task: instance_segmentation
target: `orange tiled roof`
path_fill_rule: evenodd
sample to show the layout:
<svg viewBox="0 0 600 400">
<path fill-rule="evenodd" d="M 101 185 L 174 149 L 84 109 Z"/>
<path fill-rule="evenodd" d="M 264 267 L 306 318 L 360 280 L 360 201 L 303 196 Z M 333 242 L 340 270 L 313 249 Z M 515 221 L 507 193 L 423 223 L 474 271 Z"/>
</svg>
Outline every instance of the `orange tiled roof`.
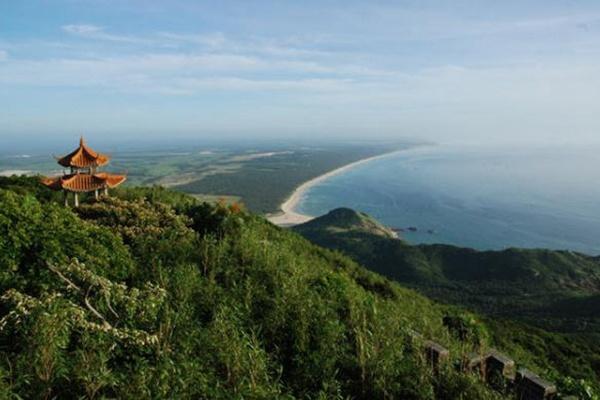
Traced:
<svg viewBox="0 0 600 400">
<path fill-rule="evenodd" d="M 96 152 L 89 148 L 85 143 L 83 137 L 80 140 L 80 144 L 78 148 L 69 154 L 57 160 L 59 164 L 65 167 L 71 167 L 82 168 L 94 166 L 102 166 L 108 164 L 110 157 L 106 155 Z"/>
<path fill-rule="evenodd" d="M 126 176 L 124 175 L 111 174 L 103 172 L 102 173 L 98 173 L 94 175 L 96 177 L 104 180 L 109 188 L 112 188 L 117 186 L 124 182 L 126 180 Z"/>
<path fill-rule="evenodd" d="M 74 192 L 88 192 L 104 188 L 104 187 L 113 188 L 123 183 L 126 179 L 126 175 L 120 175 L 104 173 L 93 174 L 95 175 L 85 174 L 72 174 L 58 177 L 42 179 L 42 183 L 54 190 L 66 190 Z"/>
</svg>

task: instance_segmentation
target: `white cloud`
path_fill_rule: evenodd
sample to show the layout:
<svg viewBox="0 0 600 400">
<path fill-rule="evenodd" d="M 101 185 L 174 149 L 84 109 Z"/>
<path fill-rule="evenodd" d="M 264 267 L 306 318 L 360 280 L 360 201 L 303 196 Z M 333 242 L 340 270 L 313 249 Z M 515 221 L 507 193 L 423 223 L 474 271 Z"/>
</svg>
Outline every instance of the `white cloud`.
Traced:
<svg viewBox="0 0 600 400">
<path fill-rule="evenodd" d="M 190 46 L 203 49 L 208 51 L 243 54 L 257 54 L 275 57 L 308 58 L 331 55 L 331 53 L 316 49 L 302 47 L 303 41 L 298 37 L 279 40 L 253 37 L 246 37 L 242 40 L 235 40 L 220 32 L 198 33 L 186 33 L 160 32 L 153 34 L 132 36 L 110 33 L 104 27 L 88 24 L 69 24 L 61 27 L 62 30 L 70 35 L 88 39 L 109 41 L 115 43 L 148 45 L 160 48 L 177 48 L 183 46 Z"/>
<path fill-rule="evenodd" d="M 63 31 L 71 35 L 89 39 L 135 44 L 152 44 L 152 41 L 134 36 L 118 35 L 107 33 L 104 27 L 88 24 L 69 24 L 61 27 Z"/>
<path fill-rule="evenodd" d="M 0 83 L 16 83 L 35 86 L 62 85 L 73 87 L 87 87 L 100 84 L 110 87 L 121 87 L 124 81 L 135 82 L 135 87 L 140 89 L 139 77 L 147 77 L 151 87 L 158 82 L 162 88 L 182 79 L 227 79 L 219 85 L 224 88 L 242 87 L 243 91 L 253 87 L 277 87 L 276 81 L 282 82 L 281 87 L 288 85 L 292 82 L 302 82 L 289 87 L 315 87 L 314 82 L 347 81 L 361 78 L 372 79 L 395 75 L 390 71 L 378 70 L 362 66 L 342 63 L 331 60 L 322 63 L 318 57 L 306 60 L 289 57 L 275 57 L 263 54 L 247 54 L 217 51 L 185 52 L 181 50 L 169 52 L 128 55 L 115 55 L 107 57 L 69 57 L 34 60 L 12 59 L 1 72 Z M 83 32 L 95 35 L 103 31 L 98 27 L 92 26 L 68 28 L 73 32 Z M 228 84 L 236 81 L 238 85 Z M 259 83 L 250 85 L 250 81 Z M 181 90 L 176 86 L 175 92 Z"/>
<path fill-rule="evenodd" d="M 211 78 L 197 79 L 193 78 L 181 79 L 173 82 L 180 90 L 175 93 L 184 94 L 193 94 L 201 91 L 210 90 L 243 91 L 288 91 L 295 92 L 299 91 L 306 92 L 339 92 L 345 90 L 347 84 L 351 81 L 343 79 L 282 79 L 278 80 L 270 79 L 263 80 L 257 79 L 247 79 L 232 77 L 224 77 L 222 78 Z"/>
<path fill-rule="evenodd" d="M 186 42 L 198 44 L 207 46 L 213 48 L 222 48 L 228 41 L 223 33 L 219 32 L 204 34 L 182 34 L 167 32 L 160 32 L 158 35 L 159 38 L 163 38 L 168 40 L 180 42 Z"/>
<path fill-rule="evenodd" d="M 207 90 L 223 90 L 227 91 L 296 90 L 309 91 L 338 90 L 354 79 L 339 72 L 345 70 L 321 66 L 317 63 L 296 61 L 276 60 L 232 54 L 174 54 L 150 54 L 134 56 L 76 59 L 72 58 L 41 60 L 13 60 L 0 66 L 0 84 L 16 84 L 32 86 L 61 86 L 85 88 L 98 87 L 135 93 L 192 94 Z M 274 79 L 273 74 L 282 76 Z M 322 77 L 323 74 L 335 76 Z"/>
<path fill-rule="evenodd" d="M 574 135 L 600 131 L 596 108 L 600 101 L 600 52 L 596 49 L 600 36 L 594 26 L 596 15 L 568 17 L 467 21 L 435 14 L 425 19 L 407 14 L 400 17 L 384 10 L 378 15 L 342 15 L 341 22 L 332 19 L 331 24 L 344 24 L 342 32 L 315 31 L 313 36 L 274 35 L 269 38 L 246 35 L 238 31 L 189 33 L 161 31 L 129 36 L 102 26 L 87 24 L 64 25 L 60 44 L 1 43 L 0 59 L 0 85 L 37 87 L 74 88 L 97 99 L 119 98 L 122 93 L 137 95 L 140 110 L 152 103 L 184 110 L 198 101 L 205 101 L 225 114 L 235 107 L 262 122 L 280 118 L 278 129 L 294 124 L 322 129 L 394 132 L 398 130 L 427 133 L 432 137 L 518 136 L 525 132 L 532 137 L 548 137 L 568 132 Z M 176 120 L 197 118 L 195 112 L 178 111 Z M 168 97 L 162 102 L 146 102 L 146 96 Z M 227 119 L 244 128 L 248 120 Z M 580 24 L 590 25 L 586 32 L 581 31 Z M 556 36 L 554 29 L 570 33 Z M 173 96 L 189 96 L 180 101 Z M 212 100 L 214 92 L 223 92 Z"/>
<path fill-rule="evenodd" d="M 200 34 L 181 34 L 169 32 L 160 32 L 157 36 L 161 39 L 165 39 L 170 41 L 198 45 L 206 47 L 213 50 L 241 53 L 251 53 L 275 56 L 301 58 L 316 56 L 325 56 L 331 54 L 322 50 L 303 48 L 302 45 L 304 43 L 297 38 L 284 40 L 280 40 L 256 38 L 246 38 L 242 41 L 238 40 L 234 40 L 219 32 Z"/>
<path fill-rule="evenodd" d="M 103 32 L 103 28 L 98 26 L 86 24 L 71 24 L 62 26 L 62 30 L 70 34 L 84 36 L 88 36 Z"/>
</svg>

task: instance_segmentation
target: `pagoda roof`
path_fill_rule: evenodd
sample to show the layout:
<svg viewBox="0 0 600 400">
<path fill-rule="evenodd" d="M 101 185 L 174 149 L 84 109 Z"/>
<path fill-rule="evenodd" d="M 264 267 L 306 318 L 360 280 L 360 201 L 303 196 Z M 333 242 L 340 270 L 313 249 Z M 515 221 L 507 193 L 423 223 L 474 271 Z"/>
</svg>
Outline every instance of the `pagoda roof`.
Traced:
<svg viewBox="0 0 600 400">
<path fill-rule="evenodd" d="M 83 168 L 96 166 L 97 167 L 105 165 L 110 161 L 110 157 L 104 154 L 98 153 L 87 146 L 83 137 L 81 137 L 79 147 L 69 154 L 58 159 L 59 164 L 65 167 Z"/>
<path fill-rule="evenodd" d="M 105 173 L 99 173 L 95 174 L 72 174 L 56 177 L 42 179 L 42 183 L 52 189 L 57 190 L 65 190 L 75 192 L 88 192 L 107 187 L 109 188 L 113 188 L 123 183 L 126 179 L 126 175 L 121 175 Z"/>
</svg>

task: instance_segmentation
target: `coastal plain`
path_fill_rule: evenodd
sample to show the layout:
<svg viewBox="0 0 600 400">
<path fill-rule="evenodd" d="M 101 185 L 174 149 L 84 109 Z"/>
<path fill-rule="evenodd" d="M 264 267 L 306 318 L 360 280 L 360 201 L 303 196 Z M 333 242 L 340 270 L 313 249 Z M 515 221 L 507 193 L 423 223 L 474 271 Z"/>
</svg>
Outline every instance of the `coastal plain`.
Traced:
<svg viewBox="0 0 600 400">
<path fill-rule="evenodd" d="M 159 185 L 190 194 L 197 198 L 208 201 L 240 202 L 252 212 L 272 215 L 280 213 L 286 202 L 301 185 L 324 176 L 354 163 L 394 151 L 409 148 L 417 144 L 409 142 L 388 142 L 374 143 L 358 142 L 341 144 L 327 143 L 284 145 L 272 141 L 260 144 L 214 143 L 209 144 L 195 143 L 176 146 L 158 146 L 146 149 L 134 150 L 123 149 L 112 154 L 114 161 L 110 167 L 111 171 L 128 173 L 128 186 L 146 186 Z M 0 154 L 0 176 L 21 175 L 58 175 L 63 172 L 56 168 L 55 160 L 48 154 L 6 154 Z"/>
</svg>

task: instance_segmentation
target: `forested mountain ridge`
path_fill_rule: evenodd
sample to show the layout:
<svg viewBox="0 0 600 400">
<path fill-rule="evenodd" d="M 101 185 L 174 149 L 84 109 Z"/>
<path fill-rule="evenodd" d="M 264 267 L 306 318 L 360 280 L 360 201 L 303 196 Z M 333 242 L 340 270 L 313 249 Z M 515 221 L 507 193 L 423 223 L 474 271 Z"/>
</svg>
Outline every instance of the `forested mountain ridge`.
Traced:
<svg viewBox="0 0 600 400">
<path fill-rule="evenodd" d="M 411 245 L 402 240 L 392 240 L 388 234 L 379 234 L 387 229 L 372 218 L 351 210 L 344 209 L 333 211 L 309 222 L 295 227 L 294 230 L 318 244 L 347 252 L 360 262 L 368 266 L 375 271 L 403 282 L 437 286 L 463 284 L 484 286 L 491 283 L 507 286 L 506 290 L 530 297 L 543 293 L 559 293 L 563 296 L 589 296 L 594 297 L 600 295 L 600 258 L 574 252 L 539 249 L 522 249 L 512 248 L 500 251 L 481 251 L 442 244 L 430 245 Z M 356 223 L 358 218 L 369 218 L 371 226 L 366 230 L 363 223 Z M 332 219 L 332 215 L 340 216 L 342 212 L 346 220 Z"/>
<path fill-rule="evenodd" d="M 118 197 L 87 203 L 74 210 L 55 203 L 53 194 L 39 187 L 33 179 L 0 179 L 0 398 L 329 398 L 484 399 L 511 398 L 511 391 L 496 392 L 475 377 L 457 370 L 452 360 L 434 371 L 422 352 L 422 344 L 414 340 L 415 332 L 448 348 L 454 361 L 468 351 L 481 351 L 494 347 L 515 358 L 517 362 L 556 382 L 563 393 L 583 393 L 587 384 L 571 380 L 567 375 L 584 376 L 585 369 L 571 370 L 560 360 L 530 344 L 546 338 L 507 324 L 496 328 L 463 309 L 441 305 L 367 270 L 342 255 L 311 244 L 298 235 L 275 226 L 236 207 L 201 204 L 187 196 L 159 188 L 124 189 L 116 192 Z M 463 322 L 467 335 L 458 336 L 442 322 L 446 316 Z"/>
<path fill-rule="evenodd" d="M 363 265 L 376 272 L 414 288 L 430 297 L 447 303 L 460 305 L 495 317 L 499 316 L 524 322 L 554 332 L 569 333 L 562 341 L 576 343 L 576 348 L 586 348 L 593 355 L 588 361 L 598 380 L 600 380 L 600 295 L 600 258 L 569 251 L 559 251 L 540 249 L 509 249 L 501 251 L 482 251 L 446 245 L 411 245 L 404 241 L 379 234 L 386 227 L 363 229 L 363 223 L 353 224 L 358 218 L 365 218 L 364 214 L 347 209 L 335 210 L 293 229 L 318 245 L 344 252 Z M 346 221 L 341 221 L 340 215 L 346 216 Z M 375 219 L 368 217 L 372 224 Z"/>
</svg>

